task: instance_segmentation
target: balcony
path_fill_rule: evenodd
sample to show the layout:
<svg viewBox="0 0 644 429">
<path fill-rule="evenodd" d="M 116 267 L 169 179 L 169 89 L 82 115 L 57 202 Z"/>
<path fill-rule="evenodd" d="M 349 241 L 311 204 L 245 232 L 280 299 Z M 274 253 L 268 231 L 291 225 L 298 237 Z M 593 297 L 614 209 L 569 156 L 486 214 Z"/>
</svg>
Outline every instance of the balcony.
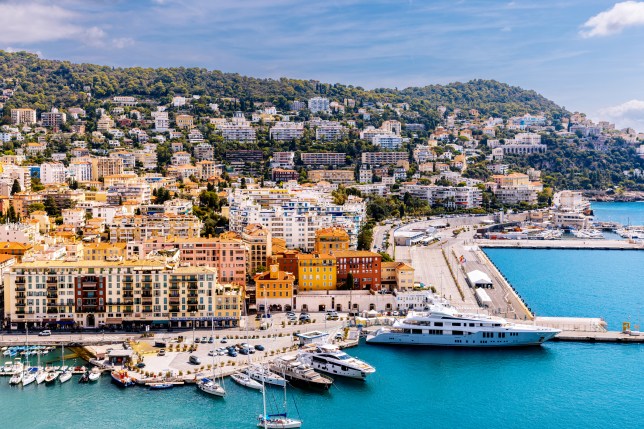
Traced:
<svg viewBox="0 0 644 429">
<path fill-rule="evenodd" d="M 15 290 L 19 292 L 23 292 L 27 290 L 26 289 L 25 286 L 17 286 L 16 285 Z"/>
<path fill-rule="evenodd" d="M 133 293 L 131 292 L 125 292 L 124 294 L 123 292 L 123 297 L 128 298 L 133 298 Z"/>
<path fill-rule="evenodd" d="M 57 292 L 48 292 L 47 294 L 47 298 L 58 298 L 58 296 Z"/>
<path fill-rule="evenodd" d="M 26 305 L 27 304 L 18 302 L 17 304 L 16 302 L 16 307 L 25 307 Z"/>
<path fill-rule="evenodd" d="M 141 296 L 144 298 L 150 298 L 152 297 L 152 293 L 147 291 L 145 292 L 143 292 Z"/>
<path fill-rule="evenodd" d="M 130 314 L 134 312 L 132 308 L 127 307 L 121 312 L 125 313 Z"/>
<path fill-rule="evenodd" d="M 197 312 L 198 310 L 198 306 L 196 305 L 188 305 L 187 310 L 189 312 Z"/>
<path fill-rule="evenodd" d="M 55 285 L 53 286 L 47 286 L 47 291 L 57 291 L 58 289 L 59 288 Z"/>
<path fill-rule="evenodd" d="M 23 277 L 16 277 L 15 283 L 18 284 L 24 284 L 25 282 L 25 278 Z"/>
<path fill-rule="evenodd" d="M 56 314 L 58 313 L 58 309 L 56 308 L 50 308 L 48 307 L 46 312 L 48 313 L 46 314 Z"/>
<path fill-rule="evenodd" d="M 176 306 L 172 306 L 172 304 L 169 308 L 169 311 L 173 313 L 176 313 L 180 311 L 180 307 L 178 305 Z"/>
<path fill-rule="evenodd" d="M 55 284 L 58 283 L 58 279 L 54 277 L 49 277 L 51 278 L 47 278 L 46 283 L 49 284 L 53 284 L 51 283 Z"/>
<path fill-rule="evenodd" d="M 194 298 L 189 298 L 187 301 L 187 302 L 189 305 L 192 304 L 198 304 L 198 299 Z"/>
</svg>

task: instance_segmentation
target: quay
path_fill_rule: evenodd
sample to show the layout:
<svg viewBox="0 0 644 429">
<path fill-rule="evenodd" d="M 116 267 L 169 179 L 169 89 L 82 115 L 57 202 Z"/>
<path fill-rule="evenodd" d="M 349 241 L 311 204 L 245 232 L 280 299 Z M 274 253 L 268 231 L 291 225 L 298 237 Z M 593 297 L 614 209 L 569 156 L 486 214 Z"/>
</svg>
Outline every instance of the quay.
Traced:
<svg viewBox="0 0 644 429">
<path fill-rule="evenodd" d="M 573 239 L 563 240 L 499 240 L 479 239 L 475 241 L 481 248 L 513 248 L 536 249 L 563 249 L 586 250 L 644 250 L 644 242 L 640 242 L 625 240 L 609 240 L 605 239 L 593 240 Z"/>
</svg>

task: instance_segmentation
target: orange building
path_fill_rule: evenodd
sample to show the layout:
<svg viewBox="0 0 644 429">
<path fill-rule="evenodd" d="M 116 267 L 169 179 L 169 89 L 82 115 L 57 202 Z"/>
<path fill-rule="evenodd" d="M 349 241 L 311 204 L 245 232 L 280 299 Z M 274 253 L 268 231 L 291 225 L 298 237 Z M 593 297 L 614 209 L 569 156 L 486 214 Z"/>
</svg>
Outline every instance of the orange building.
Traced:
<svg viewBox="0 0 644 429">
<path fill-rule="evenodd" d="M 345 229 L 338 227 L 330 227 L 328 228 L 324 228 L 316 231 L 315 236 L 315 240 L 314 251 L 320 253 L 327 253 L 338 250 L 348 250 L 350 245 L 350 239 L 349 235 Z"/>
</svg>

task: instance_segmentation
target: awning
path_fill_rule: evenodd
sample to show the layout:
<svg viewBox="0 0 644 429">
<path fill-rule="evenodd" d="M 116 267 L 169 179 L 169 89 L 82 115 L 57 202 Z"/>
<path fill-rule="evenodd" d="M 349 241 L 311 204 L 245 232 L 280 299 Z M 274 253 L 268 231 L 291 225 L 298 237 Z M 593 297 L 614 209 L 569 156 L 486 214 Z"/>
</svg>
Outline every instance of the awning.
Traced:
<svg viewBox="0 0 644 429">
<path fill-rule="evenodd" d="M 56 322 L 59 324 L 62 325 L 73 325 L 74 323 L 74 321 L 67 321 L 61 320 Z"/>
<path fill-rule="evenodd" d="M 168 324 L 171 322 L 168 320 L 155 320 L 150 324 L 155 325 L 163 325 Z"/>
<path fill-rule="evenodd" d="M 121 324 L 123 320 L 122 318 L 107 318 L 105 322 L 105 324 Z"/>
</svg>

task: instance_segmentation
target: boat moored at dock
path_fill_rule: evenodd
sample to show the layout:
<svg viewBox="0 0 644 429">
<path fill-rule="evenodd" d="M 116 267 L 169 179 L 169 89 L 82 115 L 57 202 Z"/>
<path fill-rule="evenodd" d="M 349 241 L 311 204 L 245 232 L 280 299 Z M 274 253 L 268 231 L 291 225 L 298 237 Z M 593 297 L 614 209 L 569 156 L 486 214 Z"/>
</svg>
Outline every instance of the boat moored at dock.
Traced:
<svg viewBox="0 0 644 429">
<path fill-rule="evenodd" d="M 134 386 L 135 384 L 134 380 L 130 377 L 127 371 L 123 370 L 116 370 L 111 372 L 111 376 L 113 383 L 117 384 L 120 387 L 127 387 Z"/>
<path fill-rule="evenodd" d="M 374 334 L 368 335 L 366 341 L 371 344 L 389 344 L 431 346 L 472 347 L 502 347 L 531 346 L 540 345 L 551 339 L 561 331 L 557 329 L 509 322 L 505 319 L 484 314 L 469 314 L 461 313 L 449 304 L 432 304 L 427 312 L 410 312 L 404 320 L 397 320 L 391 328 L 380 328 Z"/>
<path fill-rule="evenodd" d="M 351 356 L 340 350 L 338 346 L 331 344 L 313 344 L 301 350 L 298 356 L 299 360 L 310 365 L 316 370 L 334 375 L 364 380 L 376 371 L 374 367 L 356 358 Z"/>
<path fill-rule="evenodd" d="M 281 375 L 288 381 L 295 385 L 312 388 L 328 390 L 333 383 L 333 379 L 327 376 L 322 375 L 315 371 L 310 365 L 300 361 L 296 355 L 288 355 L 277 358 L 271 362 L 270 367 L 271 371 Z"/>
</svg>

